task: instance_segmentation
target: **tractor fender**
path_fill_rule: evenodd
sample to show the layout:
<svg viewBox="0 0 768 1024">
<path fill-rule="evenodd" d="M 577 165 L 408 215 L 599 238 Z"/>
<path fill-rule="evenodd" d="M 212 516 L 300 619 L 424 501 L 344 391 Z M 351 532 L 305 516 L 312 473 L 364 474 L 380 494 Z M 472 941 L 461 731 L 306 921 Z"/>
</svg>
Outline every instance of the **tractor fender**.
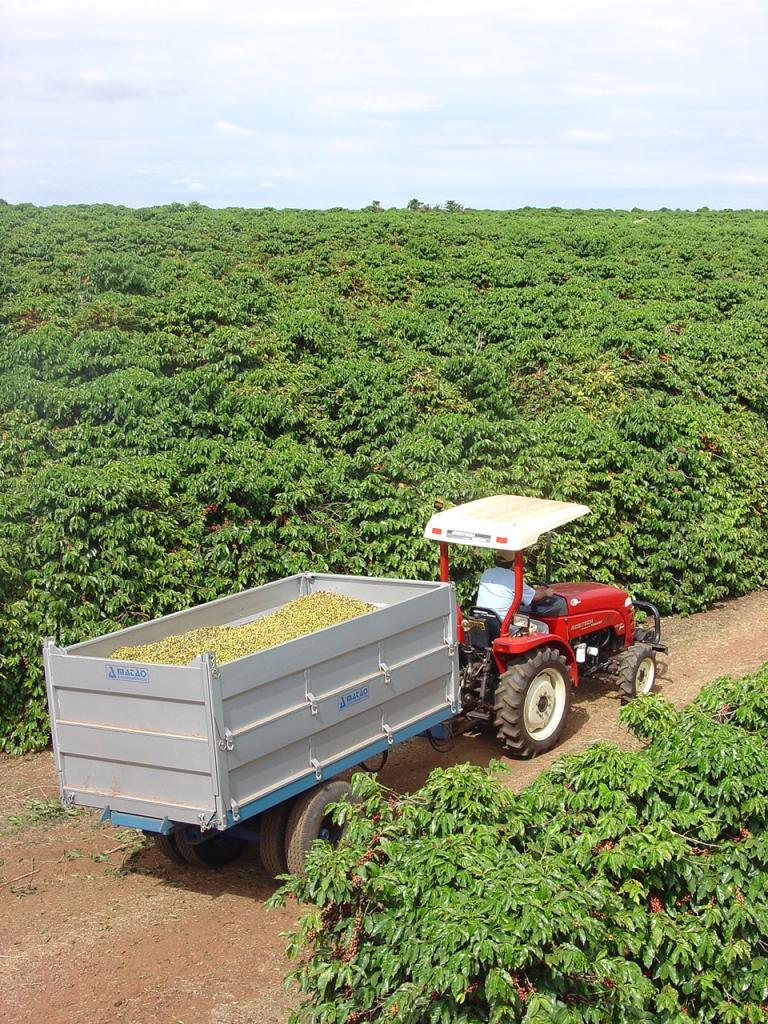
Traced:
<svg viewBox="0 0 768 1024">
<path fill-rule="evenodd" d="M 506 670 L 508 660 L 515 656 L 525 655 L 540 647 L 547 646 L 552 648 L 564 656 L 574 687 L 578 686 L 578 667 L 573 649 L 568 643 L 553 633 L 538 633 L 527 636 L 502 637 L 495 641 L 493 647 L 493 656 L 500 674 Z"/>
</svg>

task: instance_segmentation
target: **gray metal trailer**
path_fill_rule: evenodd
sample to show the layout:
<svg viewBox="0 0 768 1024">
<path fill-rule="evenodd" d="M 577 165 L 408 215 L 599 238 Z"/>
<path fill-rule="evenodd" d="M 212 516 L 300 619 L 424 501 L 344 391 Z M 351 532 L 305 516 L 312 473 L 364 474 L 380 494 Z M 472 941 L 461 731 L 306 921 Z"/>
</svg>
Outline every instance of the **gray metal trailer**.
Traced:
<svg viewBox="0 0 768 1024">
<path fill-rule="evenodd" d="M 455 598 L 453 584 L 303 573 L 62 649 L 49 639 L 43 648 L 56 765 L 62 799 L 66 805 L 102 808 L 104 820 L 158 834 L 167 852 L 193 854 L 196 844 L 212 851 L 211 835 L 243 836 L 243 822 L 262 819 L 262 844 L 271 843 L 273 871 L 283 866 L 282 843 L 290 843 L 288 812 L 291 799 L 313 799 L 305 792 L 388 747 L 438 726 L 459 711 L 460 691 Z M 151 643 L 201 626 L 242 624 L 269 614 L 290 601 L 318 590 L 339 593 L 375 604 L 373 612 L 218 666 L 211 654 L 202 654 L 185 666 L 140 663 L 111 658 L 117 648 Z M 338 800 L 340 783 L 329 791 Z"/>
</svg>

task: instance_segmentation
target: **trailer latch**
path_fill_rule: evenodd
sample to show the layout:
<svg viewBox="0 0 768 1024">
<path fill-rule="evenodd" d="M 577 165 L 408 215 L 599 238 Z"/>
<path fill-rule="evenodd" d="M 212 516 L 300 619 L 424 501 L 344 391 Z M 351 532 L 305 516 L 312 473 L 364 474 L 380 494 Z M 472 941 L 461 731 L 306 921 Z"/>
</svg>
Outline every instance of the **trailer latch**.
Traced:
<svg viewBox="0 0 768 1024">
<path fill-rule="evenodd" d="M 391 686 L 391 671 L 387 664 L 380 660 L 379 665 L 379 670 L 383 673 L 384 677 L 384 682 L 386 686 Z"/>
<path fill-rule="evenodd" d="M 241 816 L 240 813 L 240 809 L 238 803 L 232 799 L 231 804 L 231 809 L 232 817 L 235 822 L 239 821 Z"/>
<path fill-rule="evenodd" d="M 218 744 L 219 748 L 223 751 L 232 751 L 234 748 L 234 737 L 232 733 L 229 729 L 225 729 L 223 737 L 219 739 Z"/>
<path fill-rule="evenodd" d="M 394 734 L 392 728 L 387 724 L 383 724 L 382 729 L 387 737 L 387 741 L 388 745 L 393 745 L 394 741 Z"/>
<path fill-rule="evenodd" d="M 321 780 L 322 778 L 323 770 L 322 766 L 318 760 L 314 757 L 310 759 L 310 763 L 315 772 L 316 779 Z"/>
<path fill-rule="evenodd" d="M 310 705 L 312 716 L 317 715 L 318 709 L 317 699 L 312 692 L 308 691 L 306 693 L 306 699 Z"/>
<path fill-rule="evenodd" d="M 213 811 L 208 815 L 202 813 L 198 814 L 197 818 L 199 825 L 200 831 L 203 832 L 210 830 L 213 826 L 213 822 L 215 818 L 215 812 Z"/>
</svg>

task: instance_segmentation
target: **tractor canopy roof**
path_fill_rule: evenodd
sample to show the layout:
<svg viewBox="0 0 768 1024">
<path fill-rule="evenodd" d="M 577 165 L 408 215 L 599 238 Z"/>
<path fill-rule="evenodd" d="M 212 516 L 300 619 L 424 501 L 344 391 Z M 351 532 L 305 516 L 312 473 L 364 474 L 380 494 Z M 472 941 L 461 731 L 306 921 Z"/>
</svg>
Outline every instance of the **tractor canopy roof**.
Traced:
<svg viewBox="0 0 768 1024">
<path fill-rule="evenodd" d="M 533 545 L 544 534 L 590 512 L 585 505 L 514 495 L 498 495 L 477 500 L 442 511 L 432 516 L 425 530 L 424 537 L 431 540 L 502 550 L 517 551 Z"/>
</svg>

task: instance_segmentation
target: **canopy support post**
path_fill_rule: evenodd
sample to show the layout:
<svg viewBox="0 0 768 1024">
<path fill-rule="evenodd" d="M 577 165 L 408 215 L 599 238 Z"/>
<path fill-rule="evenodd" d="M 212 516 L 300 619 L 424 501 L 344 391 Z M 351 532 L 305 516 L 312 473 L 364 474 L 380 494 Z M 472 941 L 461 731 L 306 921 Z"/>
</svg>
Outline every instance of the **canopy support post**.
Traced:
<svg viewBox="0 0 768 1024">
<path fill-rule="evenodd" d="M 500 634 L 502 636 L 507 636 L 509 632 L 509 628 L 513 617 L 521 603 L 523 591 L 523 555 L 522 551 L 515 551 L 514 564 L 515 588 L 514 597 L 509 609 L 502 623 Z"/>
<path fill-rule="evenodd" d="M 445 542 L 440 542 L 439 546 L 440 552 L 440 578 L 441 582 L 450 582 L 448 556 L 448 544 Z"/>
</svg>

